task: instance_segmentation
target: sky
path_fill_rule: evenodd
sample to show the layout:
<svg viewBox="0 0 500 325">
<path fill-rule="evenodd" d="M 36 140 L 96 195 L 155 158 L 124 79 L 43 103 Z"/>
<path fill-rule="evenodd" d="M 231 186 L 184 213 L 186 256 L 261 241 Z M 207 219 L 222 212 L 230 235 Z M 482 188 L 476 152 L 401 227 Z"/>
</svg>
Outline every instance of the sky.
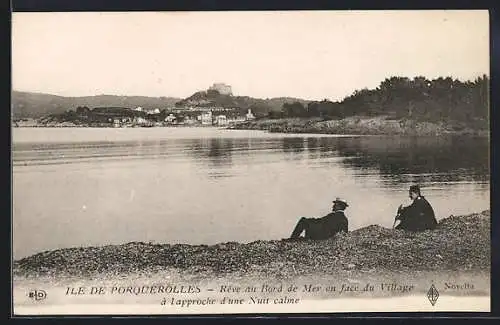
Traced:
<svg viewBox="0 0 500 325">
<path fill-rule="evenodd" d="M 489 20 L 487 11 L 351 11 L 223 12 L 135 12 L 12 13 L 12 81 L 14 90 L 39 92 L 67 96 L 83 96 L 103 94 L 186 97 L 197 91 L 206 89 L 216 81 L 232 85 L 234 95 L 266 98 L 288 96 L 314 100 L 328 99 L 339 100 L 359 89 L 377 87 L 381 81 L 390 76 L 423 76 L 430 78 L 450 76 L 462 80 L 471 80 L 483 74 L 489 74 Z"/>
</svg>

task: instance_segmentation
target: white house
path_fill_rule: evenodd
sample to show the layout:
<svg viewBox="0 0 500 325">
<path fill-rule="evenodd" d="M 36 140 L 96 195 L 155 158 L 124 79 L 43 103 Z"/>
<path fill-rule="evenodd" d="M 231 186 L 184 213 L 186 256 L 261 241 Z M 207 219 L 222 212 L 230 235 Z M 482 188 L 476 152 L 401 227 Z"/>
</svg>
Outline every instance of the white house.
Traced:
<svg viewBox="0 0 500 325">
<path fill-rule="evenodd" d="M 133 110 L 137 111 L 142 111 L 143 110 L 142 107 L 139 106 Z"/>
<path fill-rule="evenodd" d="M 147 120 L 145 118 L 141 117 L 135 117 L 134 120 L 135 123 L 140 124 L 146 124 L 147 122 Z"/>
<path fill-rule="evenodd" d="M 189 116 L 185 116 L 187 117 L 184 117 L 183 123 L 185 124 L 192 125 L 197 123 L 197 120 L 201 120 L 201 116 L 198 116 L 197 119 L 192 118 Z"/>
<path fill-rule="evenodd" d="M 215 119 L 216 124 L 220 126 L 224 126 L 228 124 L 228 121 L 226 116 L 224 115 L 217 115 Z"/>
<path fill-rule="evenodd" d="M 155 114 L 160 114 L 160 111 L 157 107 L 156 109 L 146 111 L 148 112 L 146 113 L 150 115 Z"/>
<path fill-rule="evenodd" d="M 245 117 L 235 117 L 231 118 L 228 118 L 227 121 L 228 124 L 233 124 L 243 122 L 246 120 Z"/>
<path fill-rule="evenodd" d="M 212 113 L 213 112 L 209 111 L 201 114 L 201 119 L 202 125 L 211 125 L 213 124 L 213 120 Z"/>
<path fill-rule="evenodd" d="M 255 117 L 252 112 L 251 109 L 248 109 L 248 111 L 246 115 L 246 119 L 248 120 L 255 119 Z"/>
<path fill-rule="evenodd" d="M 175 115 L 171 114 L 169 114 L 164 120 L 165 122 L 170 123 L 174 123 L 176 122 L 176 118 Z"/>
</svg>

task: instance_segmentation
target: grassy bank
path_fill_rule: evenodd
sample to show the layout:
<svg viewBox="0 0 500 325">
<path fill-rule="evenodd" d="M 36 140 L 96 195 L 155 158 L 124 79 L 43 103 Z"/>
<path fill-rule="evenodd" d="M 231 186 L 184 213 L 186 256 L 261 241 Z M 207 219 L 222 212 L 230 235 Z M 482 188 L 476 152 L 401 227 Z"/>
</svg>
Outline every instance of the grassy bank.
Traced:
<svg viewBox="0 0 500 325">
<path fill-rule="evenodd" d="M 373 225 L 344 234 L 328 240 L 314 241 L 305 240 L 299 241 L 278 240 L 274 241 L 258 241 L 246 244 L 232 242 L 213 245 L 155 244 L 137 242 L 99 247 L 70 248 L 43 252 L 14 262 L 14 276 L 24 278 L 45 276 L 56 277 L 80 277 L 113 276 L 138 273 L 153 273 L 168 270 L 173 270 L 182 276 L 191 276 L 195 274 L 202 277 L 241 276 L 250 276 L 278 278 L 297 276 L 344 274 L 355 272 L 370 274 L 426 272 L 446 273 L 451 272 L 489 272 L 490 264 L 490 211 L 485 211 L 481 213 L 464 216 L 451 216 L 440 221 L 436 230 L 417 233 L 412 233 L 384 228 Z"/>
<path fill-rule="evenodd" d="M 266 130 L 270 132 L 283 133 L 302 133 L 325 134 L 372 135 L 420 135 L 422 136 L 448 134 L 457 134 L 488 135 L 488 130 L 478 130 L 458 124 L 444 123 L 421 122 L 405 119 L 395 120 L 383 116 L 373 117 L 355 117 L 341 119 L 325 120 L 318 118 L 295 118 L 273 119 L 260 119 L 241 123 L 230 128 L 239 129 Z"/>
</svg>

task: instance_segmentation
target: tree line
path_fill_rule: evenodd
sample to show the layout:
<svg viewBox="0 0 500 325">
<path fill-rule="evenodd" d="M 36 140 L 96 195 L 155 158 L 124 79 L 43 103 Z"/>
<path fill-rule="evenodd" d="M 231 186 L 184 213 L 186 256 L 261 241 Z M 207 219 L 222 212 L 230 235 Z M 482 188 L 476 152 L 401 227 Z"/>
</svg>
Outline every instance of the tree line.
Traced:
<svg viewBox="0 0 500 325">
<path fill-rule="evenodd" d="M 306 105 L 299 102 L 283 103 L 281 111 L 268 113 L 268 118 L 299 117 L 321 117 L 327 119 L 337 119 L 352 116 L 378 116 L 382 115 L 397 119 L 407 118 L 419 121 L 454 121 L 470 124 L 476 124 L 479 128 L 488 125 L 489 103 L 489 77 L 484 75 L 472 81 L 462 81 L 448 77 L 430 80 L 424 77 L 416 77 L 412 79 L 405 77 L 393 77 L 385 79 L 376 89 L 364 89 L 356 91 L 339 102 L 326 100 L 310 102 Z"/>
</svg>

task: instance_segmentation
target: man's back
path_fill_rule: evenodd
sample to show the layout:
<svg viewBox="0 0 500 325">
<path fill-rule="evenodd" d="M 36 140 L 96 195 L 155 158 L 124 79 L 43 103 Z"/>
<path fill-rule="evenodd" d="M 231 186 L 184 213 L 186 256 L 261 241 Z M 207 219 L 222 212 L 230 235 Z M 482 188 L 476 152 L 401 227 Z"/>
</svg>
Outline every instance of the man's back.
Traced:
<svg viewBox="0 0 500 325">
<path fill-rule="evenodd" d="M 343 211 L 339 210 L 333 212 L 322 218 L 324 224 L 325 234 L 326 236 L 331 237 L 337 233 L 341 231 L 348 232 L 348 220 L 345 215 Z"/>
<path fill-rule="evenodd" d="M 437 222 L 435 218 L 434 210 L 430 204 L 423 196 L 418 196 L 413 202 L 410 206 L 404 209 L 402 213 L 401 224 L 396 228 L 412 231 L 420 231 L 428 229 L 433 229 L 437 226 Z"/>
<path fill-rule="evenodd" d="M 332 212 L 325 216 L 320 218 L 309 218 L 301 217 L 294 228 L 290 237 L 291 239 L 300 238 L 301 232 L 305 231 L 305 238 L 312 239 L 325 239 L 333 237 L 337 233 L 341 231 L 348 232 L 348 221 L 343 211 L 349 206 L 346 201 L 339 198 L 336 198 L 333 202 Z"/>
</svg>

